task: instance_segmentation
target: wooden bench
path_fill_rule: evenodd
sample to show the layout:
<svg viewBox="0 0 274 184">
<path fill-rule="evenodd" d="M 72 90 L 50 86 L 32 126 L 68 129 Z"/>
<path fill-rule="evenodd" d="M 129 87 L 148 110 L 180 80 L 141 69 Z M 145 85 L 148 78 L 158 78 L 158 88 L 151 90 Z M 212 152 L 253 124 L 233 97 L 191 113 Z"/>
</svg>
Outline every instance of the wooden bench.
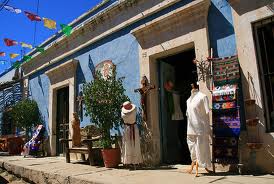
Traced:
<svg viewBox="0 0 274 184">
<path fill-rule="evenodd" d="M 94 165 L 95 164 L 94 161 L 93 153 L 95 149 L 102 149 L 100 148 L 94 148 L 93 146 L 93 142 L 95 141 L 99 141 L 100 139 L 100 137 L 95 137 L 97 138 L 87 139 L 82 140 L 82 144 L 86 145 L 86 147 L 74 147 L 70 148 L 69 146 L 69 142 L 73 140 L 71 139 L 60 139 L 60 141 L 64 146 L 65 155 L 66 159 L 66 163 L 70 163 L 70 153 L 77 153 L 81 154 L 82 161 L 83 160 L 85 160 L 85 154 L 88 154 L 89 163 L 90 165 Z"/>
</svg>

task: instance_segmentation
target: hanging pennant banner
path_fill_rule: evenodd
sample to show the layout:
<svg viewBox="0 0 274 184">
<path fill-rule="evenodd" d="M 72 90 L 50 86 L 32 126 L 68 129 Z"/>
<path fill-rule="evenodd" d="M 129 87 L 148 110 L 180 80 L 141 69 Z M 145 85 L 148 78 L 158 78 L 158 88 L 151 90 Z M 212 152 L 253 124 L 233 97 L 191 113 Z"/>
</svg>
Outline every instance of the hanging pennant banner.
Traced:
<svg viewBox="0 0 274 184">
<path fill-rule="evenodd" d="M 19 68 L 21 66 L 21 62 L 19 61 L 17 61 L 13 63 L 13 68 Z"/>
<path fill-rule="evenodd" d="M 43 47 L 36 47 L 36 50 L 41 53 L 43 53 L 45 51 Z"/>
<path fill-rule="evenodd" d="M 32 45 L 22 42 L 20 42 L 21 46 L 23 47 L 32 49 L 34 47 Z"/>
<path fill-rule="evenodd" d="M 17 41 L 5 38 L 4 41 L 7 47 L 8 46 L 13 46 L 18 44 L 18 42 Z"/>
<path fill-rule="evenodd" d="M 0 56 L 3 57 L 5 57 L 6 53 L 5 55 L 5 52 L 0 52 Z"/>
<path fill-rule="evenodd" d="M 19 54 L 13 53 L 11 53 L 10 56 L 11 59 L 13 59 L 19 56 Z"/>
<path fill-rule="evenodd" d="M 13 13 L 19 14 L 23 11 L 22 10 L 17 8 L 6 5 L 7 6 L 4 6 L 5 9 Z"/>
<path fill-rule="evenodd" d="M 23 56 L 23 60 L 22 58 L 23 62 L 27 62 L 33 57 L 29 56 Z"/>
<path fill-rule="evenodd" d="M 41 21 L 42 20 L 40 16 L 39 18 L 39 16 L 29 12 L 25 11 L 24 10 L 25 15 L 32 21 Z"/>
<path fill-rule="evenodd" d="M 47 18 L 43 18 L 44 24 L 44 26 L 50 29 L 56 29 L 56 22 L 53 20 Z"/>
<path fill-rule="evenodd" d="M 61 25 L 62 31 L 66 36 L 69 36 L 71 34 L 72 28 L 72 27 L 65 24 L 61 24 L 60 27 Z"/>
</svg>

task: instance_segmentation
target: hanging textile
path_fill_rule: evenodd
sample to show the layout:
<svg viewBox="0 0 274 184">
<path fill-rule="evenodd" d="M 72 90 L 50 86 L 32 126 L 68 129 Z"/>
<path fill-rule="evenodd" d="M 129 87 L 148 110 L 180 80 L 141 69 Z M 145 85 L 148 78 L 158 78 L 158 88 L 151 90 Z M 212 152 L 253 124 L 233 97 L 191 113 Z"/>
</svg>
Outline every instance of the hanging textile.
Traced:
<svg viewBox="0 0 274 184">
<path fill-rule="evenodd" d="M 8 11 L 12 12 L 13 13 L 19 14 L 23 11 L 22 10 L 17 8 L 6 5 L 6 6 L 3 7 Z"/>
<path fill-rule="evenodd" d="M 25 11 L 24 10 L 25 15 L 32 21 L 41 21 L 42 20 L 40 16 L 39 18 L 39 16 L 29 12 Z"/>
<path fill-rule="evenodd" d="M 225 58 L 221 59 L 211 59 L 212 65 L 213 80 L 214 86 L 212 93 L 212 104 L 213 138 L 212 159 L 213 163 L 230 164 L 236 164 L 239 162 L 238 153 L 238 143 L 240 131 L 241 120 L 240 115 L 239 96 L 238 94 L 240 78 L 240 68 L 238 59 L 235 55 L 234 57 Z"/>
<path fill-rule="evenodd" d="M 4 41 L 7 47 L 8 46 L 13 46 L 18 44 L 18 42 L 17 41 L 5 38 Z"/>
</svg>

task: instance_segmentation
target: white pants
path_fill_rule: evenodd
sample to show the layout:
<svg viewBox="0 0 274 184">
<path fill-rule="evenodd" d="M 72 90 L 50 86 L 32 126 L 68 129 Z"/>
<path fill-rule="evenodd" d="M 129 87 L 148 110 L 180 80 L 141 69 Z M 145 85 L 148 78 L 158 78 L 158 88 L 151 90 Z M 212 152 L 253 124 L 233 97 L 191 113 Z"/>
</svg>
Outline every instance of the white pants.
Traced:
<svg viewBox="0 0 274 184">
<path fill-rule="evenodd" d="M 211 161 L 210 151 L 209 144 L 209 135 L 188 135 L 187 138 L 187 143 L 190 151 L 191 159 L 193 162 L 198 161 L 199 166 L 203 167 L 205 168 L 210 167 Z"/>
</svg>

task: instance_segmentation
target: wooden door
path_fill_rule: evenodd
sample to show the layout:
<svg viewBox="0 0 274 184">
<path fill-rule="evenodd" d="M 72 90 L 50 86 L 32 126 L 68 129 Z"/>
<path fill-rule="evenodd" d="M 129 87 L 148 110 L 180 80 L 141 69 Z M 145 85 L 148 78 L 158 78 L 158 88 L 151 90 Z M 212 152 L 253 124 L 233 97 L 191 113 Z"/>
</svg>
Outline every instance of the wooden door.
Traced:
<svg viewBox="0 0 274 184">
<path fill-rule="evenodd" d="M 64 151 L 63 144 L 62 146 L 59 140 L 59 139 L 63 138 L 68 139 L 69 137 L 69 87 L 65 87 L 60 89 L 57 91 L 57 111 L 56 122 L 57 138 L 56 151 L 57 155 L 62 154 Z"/>
</svg>

